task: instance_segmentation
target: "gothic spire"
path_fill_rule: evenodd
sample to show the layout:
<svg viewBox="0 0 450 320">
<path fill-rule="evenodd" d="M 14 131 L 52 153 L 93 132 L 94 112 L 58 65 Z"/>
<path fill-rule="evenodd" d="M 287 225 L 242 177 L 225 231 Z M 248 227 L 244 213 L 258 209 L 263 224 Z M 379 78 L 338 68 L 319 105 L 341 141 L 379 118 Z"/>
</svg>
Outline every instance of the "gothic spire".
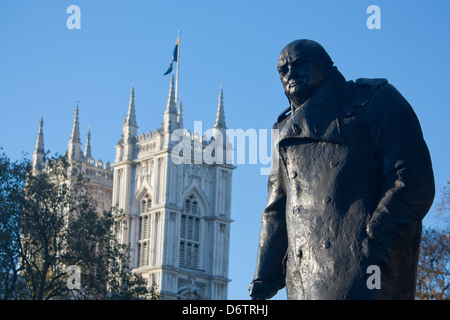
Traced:
<svg viewBox="0 0 450 320">
<path fill-rule="evenodd" d="M 219 163 L 231 163 L 229 158 L 230 154 L 228 148 L 227 129 L 225 121 L 224 109 L 223 96 L 223 85 L 221 84 L 215 123 L 214 123 L 212 135 L 216 149 L 215 158 L 216 161 L 219 161 Z"/>
<path fill-rule="evenodd" d="M 44 153 L 44 146 L 43 127 L 43 117 L 42 115 L 39 123 L 39 127 L 37 139 L 35 147 L 34 153 Z"/>
<path fill-rule="evenodd" d="M 173 74 L 172 74 L 169 93 L 165 111 L 164 112 L 164 116 L 162 126 L 163 132 L 172 132 L 175 128 L 176 130 L 177 120 L 177 113 L 175 97 L 174 79 Z"/>
<path fill-rule="evenodd" d="M 134 84 L 132 84 L 131 92 L 130 94 L 130 98 L 127 116 L 125 120 L 124 125 L 137 127 L 136 117 L 135 112 L 135 105 L 134 88 Z"/>
<path fill-rule="evenodd" d="M 223 85 L 221 84 L 220 94 L 219 95 L 219 99 L 216 117 L 214 128 L 217 128 L 226 129 L 225 117 L 224 113 L 223 98 Z"/>
<path fill-rule="evenodd" d="M 167 102 L 165 112 L 163 113 L 177 113 L 176 108 L 174 82 L 174 78 L 172 74 L 170 85 L 170 88 Z"/>
<path fill-rule="evenodd" d="M 76 142 L 81 143 L 80 137 L 79 124 L 79 115 L 78 106 L 78 102 L 77 100 L 76 110 L 75 108 L 75 113 L 72 130 L 71 135 L 69 142 Z"/>
<path fill-rule="evenodd" d="M 137 126 L 135 109 L 134 88 L 134 82 L 131 89 L 130 98 L 127 115 L 124 121 L 123 125 L 121 143 L 127 144 L 131 144 L 135 143 L 136 139 L 137 131 L 138 126 Z M 132 148 L 131 148 L 127 156 L 132 157 Z"/>
<path fill-rule="evenodd" d="M 32 168 L 34 172 L 40 171 L 43 167 L 43 162 L 45 154 L 44 147 L 43 126 L 43 117 L 42 115 L 39 123 L 39 127 L 38 134 L 36 142 L 35 149 L 33 153 L 32 162 Z"/>
<path fill-rule="evenodd" d="M 90 128 L 88 128 L 88 129 L 87 135 L 85 148 L 84 155 L 87 160 L 90 156 L 91 158 L 91 152 L 90 135 Z"/>
<path fill-rule="evenodd" d="M 68 159 L 70 160 L 74 160 L 81 161 L 83 156 L 82 152 L 81 151 L 81 143 L 79 125 L 79 121 L 78 100 L 77 102 L 73 124 L 71 135 L 68 145 Z"/>
</svg>

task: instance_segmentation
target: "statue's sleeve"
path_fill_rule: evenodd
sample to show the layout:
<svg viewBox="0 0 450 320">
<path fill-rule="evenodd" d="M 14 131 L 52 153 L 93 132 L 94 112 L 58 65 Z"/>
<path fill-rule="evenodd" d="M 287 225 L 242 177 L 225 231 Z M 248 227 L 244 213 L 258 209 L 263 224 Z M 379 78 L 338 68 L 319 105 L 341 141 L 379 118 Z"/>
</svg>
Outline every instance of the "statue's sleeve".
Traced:
<svg viewBox="0 0 450 320">
<path fill-rule="evenodd" d="M 368 105 L 367 117 L 373 141 L 374 153 L 380 165 L 381 183 L 381 188 L 379 192 L 380 200 L 370 222 L 368 230 L 378 230 L 380 234 L 368 234 L 373 237 L 386 236 L 386 231 L 401 232 L 398 227 L 400 226 L 406 230 L 412 225 L 420 223 L 430 208 L 435 194 L 434 178 L 429 151 L 423 137 L 419 122 L 412 108 L 399 92 L 391 84 L 385 84 L 375 93 Z"/>
<path fill-rule="evenodd" d="M 272 158 L 277 161 L 276 166 L 273 162 L 274 169 L 268 179 L 268 192 L 266 205 L 262 214 L 262 223 L 260 233 L 260 237 L 254 281 L 271 281 L 280 289 L 285 286 L 284 277 L 285 279 L 283 261 L 286 254 L 287 246 L 287 238 L 285 212 L 286 204 L 286 195 L 283 187 L 282 172 L 282 166 L 279 155 L 278 144 L 274 143 Z"/>
</svg>

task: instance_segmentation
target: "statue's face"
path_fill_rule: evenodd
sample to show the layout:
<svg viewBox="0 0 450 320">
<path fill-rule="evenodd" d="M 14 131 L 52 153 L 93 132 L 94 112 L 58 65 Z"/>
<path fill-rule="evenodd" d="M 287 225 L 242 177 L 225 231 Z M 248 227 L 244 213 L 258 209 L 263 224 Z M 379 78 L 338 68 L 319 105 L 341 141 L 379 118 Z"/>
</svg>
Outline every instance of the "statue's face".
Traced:
<svg viewBox="0 0 450 320">
<path fill-rule="evenodd" d="M 302 104 L 312 96 L 325 79 L 327 74 L 325 67 L 310 53 L 294 45 L 289 45 L 284 48 L 280 55 L 278 63 L 278 71 L 286 94 L 289 99 L 294 105 L 298 106 Z"/>
</svg>

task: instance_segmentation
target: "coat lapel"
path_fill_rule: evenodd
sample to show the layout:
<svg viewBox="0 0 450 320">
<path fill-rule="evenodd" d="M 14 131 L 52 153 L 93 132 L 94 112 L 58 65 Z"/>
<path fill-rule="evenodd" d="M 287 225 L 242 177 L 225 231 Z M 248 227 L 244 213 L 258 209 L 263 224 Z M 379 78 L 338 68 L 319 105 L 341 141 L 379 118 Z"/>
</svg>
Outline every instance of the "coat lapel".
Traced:
<svg viewBox="0 0 450 320">
<path fill-rule="evenodd" d="M 340 131 L 338 118 L 339 106 L 343 104 L 345 95 L 344 91 L 346 86 L 346 81 L 336 69 L 335 71 L 313 97 L 295 111 L 287 118 L 283 127 L 279 135 L 279 144 L 288 139 L 309 139 L 334 143 L 343 144 L 343 138 Z"/>
</svg>

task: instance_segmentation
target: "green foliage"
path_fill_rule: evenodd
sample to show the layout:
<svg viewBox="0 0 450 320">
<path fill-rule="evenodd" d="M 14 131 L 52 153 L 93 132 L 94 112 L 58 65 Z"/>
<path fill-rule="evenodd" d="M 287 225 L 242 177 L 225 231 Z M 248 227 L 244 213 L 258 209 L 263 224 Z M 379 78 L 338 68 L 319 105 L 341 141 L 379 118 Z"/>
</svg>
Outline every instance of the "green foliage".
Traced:
<svg viewBox="0 0 450 320">
<path fill-rule="evenodd" d="M 55 157 L 47 160 L 45 171 L 34 175 L 27 160 L 12 163 L 6 155 L 2 153 L 0 162 L 0 299 L 31 299 L 35 300 L 64 299 L 161 299 L 154 286 L 148 287 L 141 275 L 131 274 L 128 265 L 129 249 L 116 240 L 114 232 L 115 222 L 123 216 L 122 212 L 113 209 L 99 213 L 95 202 L 86 191 L 88 182 L 79 174 L 80 170 L 73 163 L 69 163 L 65 157 Z M 68 275 L 66 271 L 68 266 L 76 266 L 80 268 L 80 289 L 69 289 L 67 283 Z"/>
<path fill-rule="evenodd" d="M 21 191 L 23 187 L 27 170 L 30 166 L 27 160 L 12 162 L 3 152 L 0 156 L 0 298 L 7 299 L 14 298 L 16 289 L 19 285 L 19 278 L 17 266 L 20 254 L 20 214 L 22 209 L 21 202 L 22 196 Z"/>
</svg>

